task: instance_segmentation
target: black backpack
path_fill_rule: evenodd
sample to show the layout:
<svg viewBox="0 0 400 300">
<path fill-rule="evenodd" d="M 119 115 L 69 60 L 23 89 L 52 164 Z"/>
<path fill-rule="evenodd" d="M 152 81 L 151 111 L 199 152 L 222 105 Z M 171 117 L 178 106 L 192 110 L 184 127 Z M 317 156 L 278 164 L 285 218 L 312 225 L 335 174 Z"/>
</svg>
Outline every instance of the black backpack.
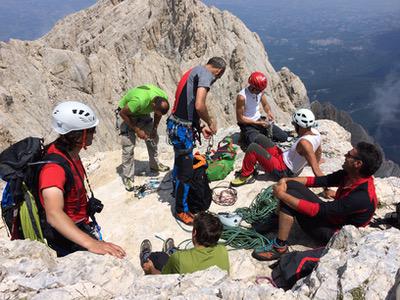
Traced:
<svg viewBox="0 0 400 300">
<path fill-rule="evenodd" d="M 272 278 L 276 286 L 285 290 L 291 289 L 298 280 L 304 277 L 309 275 L 317 265 L 325 249 L 324 247 L 303 251 L 296 251 L 288 253 L 282 256 L 281 257 L 278 262 L 270 266 L 273 270 L 272 271 Z"/>
<path fill-rule="evenodd" d="M 11 240 L 28 238 L 41 241 L 43 242 L 49 227 L 46 221 L 45 213 L 39 199 L 38 184 L 38 176 L 41 169 L 46 163 L 57 163 L 64 169 L 66 176 L 65 193 L 68 193 L 73 184 L 73 176 L 69 164 L 66 159 L 57 154 L 45 154 L 43 139 L 32 137 L 28 137 L 12 145 L 0 154 L 0 178 L 8 183 L 3 192 L 1 204 L 2 217 L 8 229 Z M 29 226 L 33 230 L 32 234 L 28 234 L 21 222 L 28 222 Z M 27 217 L 21 218 L 21 208 L 23 212 L 22 213 Z"/>
<path fill-rule="evenodd" d="M 203 211 L 207 211 L 211 204 L 212 198 L 212 191 L 209 185 L 209 180 L 206 173 L 207 165 L 205 157 L 198 155 L 194 155 L 193 164 L 193 176 L 189 183 L 190 187 L 188 195 L 188 203 L 189 209 L 191 213 L 197 213 Z"/>
</svg>

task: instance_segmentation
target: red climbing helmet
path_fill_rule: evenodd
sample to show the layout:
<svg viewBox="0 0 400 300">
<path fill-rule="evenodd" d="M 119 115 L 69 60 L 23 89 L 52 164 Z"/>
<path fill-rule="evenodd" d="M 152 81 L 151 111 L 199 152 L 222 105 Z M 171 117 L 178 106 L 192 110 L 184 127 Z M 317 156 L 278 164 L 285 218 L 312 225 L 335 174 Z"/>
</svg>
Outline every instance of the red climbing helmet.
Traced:
<svg viewBox="0 0 400 300">
<path fill-rule="evenodd" d="M 267 86 L 267 79 L 263 73 L 256 71 L 258 72 L 253 72 L 250 76 L 248 80 L 248 83 L 252 86 L 261 91 L 263 91 Z"/>
</svg>

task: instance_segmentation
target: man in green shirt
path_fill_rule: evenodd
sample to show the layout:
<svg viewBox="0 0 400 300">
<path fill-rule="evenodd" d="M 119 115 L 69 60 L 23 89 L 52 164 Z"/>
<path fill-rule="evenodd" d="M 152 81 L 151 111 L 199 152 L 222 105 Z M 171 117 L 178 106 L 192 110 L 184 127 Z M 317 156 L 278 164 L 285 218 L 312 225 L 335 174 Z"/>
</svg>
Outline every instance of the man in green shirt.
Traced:
<svg viewBox="0 0 400 300">
<path fill-rule="evenodd" d="M 224 245 L 217 244 L 223 230 L 223 226 L 218 218 L 209 213 L 201 212 L 195 216 L 193 225 L 192 236 L 192 240 L 194 248 L 186 250 L 177 250 L 173 247 L 173 239 L 167 239 L 166 245 L 170 241 L 172 241 L 170 244 L 163 247 L 165 252 L 151 252 L 151 244 L 149 240 L 142 241 L 140 257 L 142 268 L 146 274 L 181 274 L 192 273 L 196 271 L 204 270 L 212 266 L 216 266 L 229 273 L 229 260 L 228 253 Z"/>
<path fill-rule="evenodd" d="M 150 170 L 164 172 L 170 169 L 158 161 L 158 139 L 157 128 L 162 116 L 168 112 L 169 106 L 167 94 L 159 88 L 151 84 L 147 84 L 130 89 L 119 102 L 119 114 L 124 122 L 120 125 L 120 130 L 122 149 L 122 169 L 124 185 L 127 191 L 134 191 L 134 150 L 136 142 L 136 136 L 141 139 L 145 140 L 149 156 Z M 154 111 L 154 120 L 150 115 Z"/>
</svg>

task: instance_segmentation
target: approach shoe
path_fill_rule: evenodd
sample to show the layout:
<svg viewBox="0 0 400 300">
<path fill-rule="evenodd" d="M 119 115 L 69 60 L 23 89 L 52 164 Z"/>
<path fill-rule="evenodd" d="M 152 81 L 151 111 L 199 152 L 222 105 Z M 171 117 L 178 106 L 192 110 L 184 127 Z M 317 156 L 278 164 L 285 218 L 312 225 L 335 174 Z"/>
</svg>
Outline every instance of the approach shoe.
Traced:
<svg viewBox="0 0 400 300">
<path fill-rule="evenodd" d="M 278 259 L 284 254 L 288 252 L 288 245 L 281 246 L 277 244 L 275 238 L 272 243 L 263 247 L 256 248 L 252 253 L 252 257 L 258 260 L 263 261 L 269 261 Z"/>
<path fill-rule="evenodd" d="M 134 182 L 133 180 L 129 178 L 126 178 L 122 181 L 124 181 L 124 185 L 126 190 L 127 191 L 131 192 L 135 190 Z"/>
<path fill-rule="evenodd" d="M 193 221 L 194 215 L 189 212 L 180 212 L 182 213 L 177 213 L 176 216 L 177 219 L 187 225 L 193 225 Z"/>
<path fill-rule="evenodd" d="M 174 253 L 179 249 L 176 247 L 175 246 L 173 238 L 167 238 L 164 242 L 163 246 L 163 250 L 161 250 L 169 255 L 172 255 Z"/>
<path fill-rule="evenodd" d="M 142 241 L 140 248 L 140 253 L 139 255 L 141 266 L 147 261 L 152 251 L 152 247 L 151 242 L 147 239 L 146 239 Z"/>
<path fill-rule="evenodd" d="M 232 187 L 238 187 L 244 185 L 244 184 L 253 183 L 255 178 L 253 174 L 250 175 L 246 177 L 241 175 L 237 176 L 234 180 L 233 179 L 230 183 Z"/>
<path fill-rule="evenodd" d="M 170 170 L 170 167 L 167 166 L 161 163 L 158 163 L 156 167 L 150 167 L 150 170 L 154 172 L 166 172 Z"/>
</svg>

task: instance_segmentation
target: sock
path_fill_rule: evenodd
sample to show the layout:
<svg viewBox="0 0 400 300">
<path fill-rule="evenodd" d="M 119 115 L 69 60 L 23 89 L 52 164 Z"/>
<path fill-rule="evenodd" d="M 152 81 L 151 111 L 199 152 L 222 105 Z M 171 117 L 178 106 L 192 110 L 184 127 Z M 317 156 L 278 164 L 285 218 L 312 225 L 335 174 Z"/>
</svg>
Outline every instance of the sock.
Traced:
<svg viewBox="0 0 400 300">
<path fill-rule="evenodd" d="M 280 247 L 283 247 L 287 245 L 287 241 L 280 240 L 279 238 L 275 238 L 275 244 Z"/>
</svg>

